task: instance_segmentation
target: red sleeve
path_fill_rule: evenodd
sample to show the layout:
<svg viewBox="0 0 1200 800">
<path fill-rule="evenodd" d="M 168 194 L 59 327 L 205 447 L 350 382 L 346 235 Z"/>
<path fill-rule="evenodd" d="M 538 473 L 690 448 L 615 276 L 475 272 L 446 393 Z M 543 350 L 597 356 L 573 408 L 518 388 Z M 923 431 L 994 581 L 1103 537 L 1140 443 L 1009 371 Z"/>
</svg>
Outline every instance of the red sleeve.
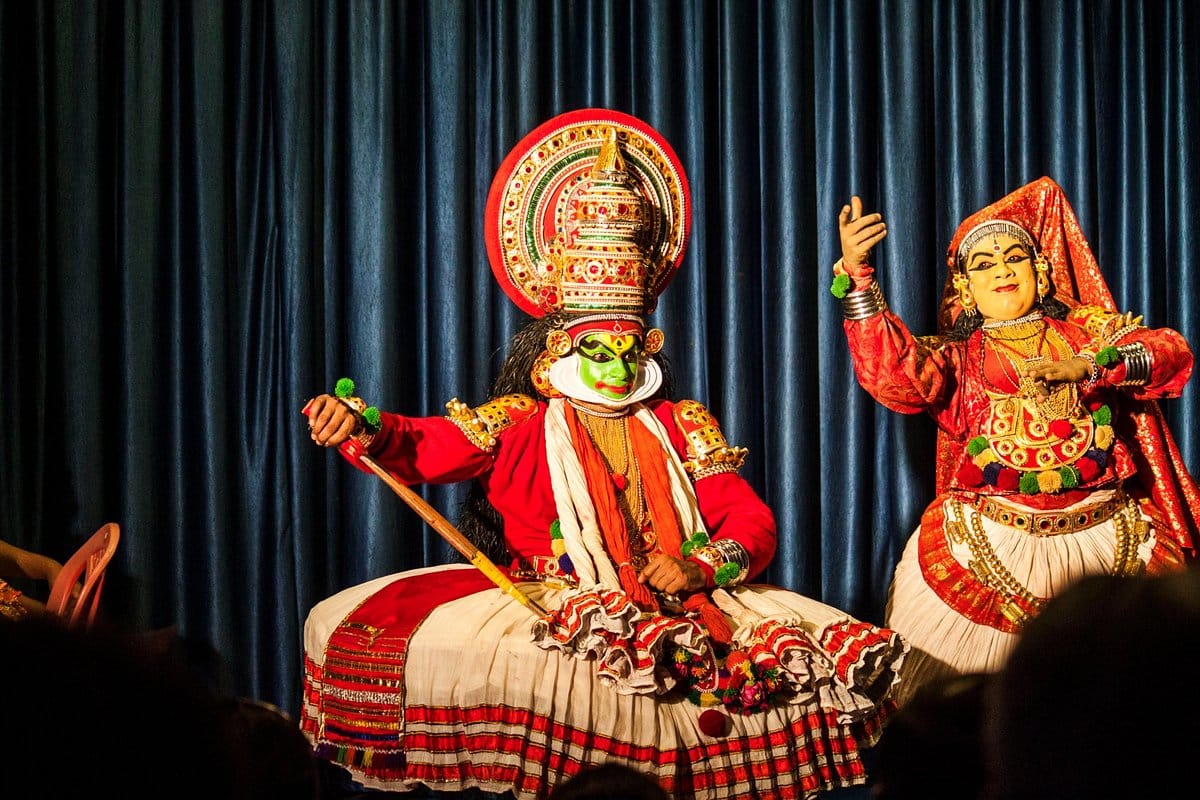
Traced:
<svg viewBox="0 0 1200 800">
<path fill-rule="evenodd" d="M 445 417 L 407 417 L 384 412 L 381 416 L 381 427 L 365 452 L 393 473 L 403 483 L 409 485 L 424 483 L 454 483 L 479 476 L 492 466 L 493 456 L 472 443 L 456 425 Z M 351 438 L 338 449 L 342 455 L 359 469 L 370 472 L 359 460 L 363 452 L 362 447 Z"/>
<path fill-rule="evenodd" d="M 1118 387 L 1138 400 L 1151 400 L 1177 398 L 1190 377 L 1193 367 L 1193 353 L 1183 336 L 1170 328 L 1150 329 L 1140 328 L 1120 338 L 1119 344 L 1141 343 L 1150 354 L 1150 380 L 1143 386 Z M 1116 387 L 1126 378 L 1126 364 L 1118 363 L 1110 369 L 1101 370 L 1100 383 Z"/>
<path fill-rule="evenodd" d="M 700 511 L 712 539 L 733 539 L 746 549 L 750 557 L 749 578 L 753 578 L 765 570 L 775 555 L 777 535 L 774 515 L 749 484 L 735 473 L 729 472 L 703 478 L 695 483 L 695 490 Z"/>
<path fill-rule="evenodd" d="M 749 578 L 758 575 L 768 566 L 775 553 L 777 536 L 774 515 L 749 484 L 734 472 L 721 472 L 695 481 L 694 488 L 700 513 L 711 539 L 730 539 L 736 541 L 746 549 L 750 557 Z M 664 401 L 654 406 L 653 410 L 669 433 L 672 444 L 681 459 L 688 460 L 687 443 L 673 416 L 674 404 Z M 712 576 L 706 575 L 711 585 Z"/>
<path fill-rule="evenodd" d="M 942 400 L 946 390 L 948 376 L 952 371 L 941 351 L 929 348 L 918 341 L 900 319 L 889 310 L 862 320 L 845 320 L 844 327 L 856 375 L 863 388 L 885 407 L 903 413 L 913 414 L 928 410 Z"/>
</svg>

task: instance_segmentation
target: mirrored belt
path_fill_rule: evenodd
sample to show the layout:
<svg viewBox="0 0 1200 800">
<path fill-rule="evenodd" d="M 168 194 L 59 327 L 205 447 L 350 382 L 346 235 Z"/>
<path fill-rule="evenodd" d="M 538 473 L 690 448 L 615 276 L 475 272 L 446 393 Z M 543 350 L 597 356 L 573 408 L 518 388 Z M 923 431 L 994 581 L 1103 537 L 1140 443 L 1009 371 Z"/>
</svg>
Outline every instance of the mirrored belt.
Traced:
<svg viewBox="0 0 1200 800">
<path fill-rule="evenodd" d="M 1077 532 L 1107 521 L 1117 514 L 1126 504 L 1126 494 L 1118 490 L 1108 499 L 1066 511 L 1040 511 L 1012 506 L 992 496 L 977 495 L 971 503 L 972 507 L 982 515 L 993 521 L 1006 526 L 1019 529 L 1038 536 L 1050 536 Z"/>
</svg>

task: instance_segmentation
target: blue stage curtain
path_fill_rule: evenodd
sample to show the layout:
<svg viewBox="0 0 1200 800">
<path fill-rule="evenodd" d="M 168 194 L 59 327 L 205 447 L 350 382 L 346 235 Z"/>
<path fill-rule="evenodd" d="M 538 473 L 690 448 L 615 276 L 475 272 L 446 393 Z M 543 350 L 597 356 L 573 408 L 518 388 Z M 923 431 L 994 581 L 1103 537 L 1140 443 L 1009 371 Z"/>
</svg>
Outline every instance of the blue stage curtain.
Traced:
<svg viewBox="0 0 1200 800">
<path fill-rule="evenodd" d="M 230 688 L 293 709 L 298 708 L 302 619 L 316 601 L 357 581 L 457 557 L 380 483 L 309 443 L 300 406 L 347 375 L 373 404 L 409 414 L 439 414 L 450 397 L 481 403 L 508 339 L 524 320 L 493 283 L 481 236 L 488 184 L 505 153 L 530 129 L 560 111 L 599 105 L 638 115 L 659 129 L 683 157 L 695 201 L 688 257 L 651 321 L 665 329 L 679 396 L 700 399 L 716 412 L 731 442 L 750 447 L 745 475 L 777 511 L 779 553 L 766 578 L 881 623 L 891 569 L 932 493 L 933 425 L 881 409 L 855 384 L 829 280 L 838 251 L 836 213 L 853 192 L 886 215 L 891 233 L 874 258 L 888 302 L 919 332 L 933 332 L 948 239 L 962 217 L 1043 173 L 1064 185 L 1120 304 L 1199 343 L 1197 229 L 1200 6 L 1189 2 L 771 1 L 467 2 L 113 2 L 0 2 L 0 420 L 0 537 L 63 558 L 104 520 L 117 520 L 125 531 L 106 595 L 106 611 L 136 626 L 178 625 L 184 638 L 210 651 Z M 1164 405 L 1189 465 L 1200 470 L 1200 389 Z M 452 517 L 464 487 L 425 490 Z"/>
</svg>

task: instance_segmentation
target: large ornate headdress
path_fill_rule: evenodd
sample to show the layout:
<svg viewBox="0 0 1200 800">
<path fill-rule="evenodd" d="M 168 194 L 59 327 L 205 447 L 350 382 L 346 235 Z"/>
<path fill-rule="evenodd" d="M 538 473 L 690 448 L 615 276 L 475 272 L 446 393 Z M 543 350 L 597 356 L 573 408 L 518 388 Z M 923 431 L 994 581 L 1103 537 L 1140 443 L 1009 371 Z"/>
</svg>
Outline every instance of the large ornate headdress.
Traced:
<svg viewBox="0 0 1200 800">
<path fill-rule="evenodd" d="M 544 381 L 548 361 L 566 354 L 587 333 L 602 331 L 643 335 L 648 353 L 661 347 L 661 332 L 644 330 L 643 315 L 650 312 L 681 263 L 690 226 L 690 199 L 686 177 L 675 151 L 652 127 L 630 115 L 603 109 L 582 109 L 557 116 L 532 131 L 517 144 L 502 163 L 492 183 L 485 215 L 485 240 L 493 273 L 506 294 L 520 309 L 536 317 L 563 311 L 567 318 L 566 329 L 552 332 L 545 357 L 533 376 L 540 391 L 551 397 L 555 392 Z"/>
<path fill-rule="evenodd" d="M 1113 299 L 1077 219 L 1060 186 L 1048 177 L 1042 177 L 1020 188 L 969 216 L 959 225 L 947 251 L 948 274 L 939 317 L 939 330 L 949 330 L 962 309 L 952 278 L 959 269 L 959 259 L 978 239 L 996 232 L 1005 232 L 1027 240 L 1048 263 L 1050 279 L 1054 287 L 1054 296 L 1069 306 L 1084 304 L 1115 310 Z"/>
</svg>

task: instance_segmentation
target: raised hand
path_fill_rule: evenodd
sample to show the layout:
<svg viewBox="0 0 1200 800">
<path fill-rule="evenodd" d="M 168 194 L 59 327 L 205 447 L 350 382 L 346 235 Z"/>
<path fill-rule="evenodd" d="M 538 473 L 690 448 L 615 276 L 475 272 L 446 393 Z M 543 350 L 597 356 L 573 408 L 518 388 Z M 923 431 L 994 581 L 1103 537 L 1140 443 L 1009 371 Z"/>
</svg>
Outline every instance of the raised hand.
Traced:
<svg viewBox="0 0 1200 800">
<path fill-rule="evenodd" d="M 841 270 L 855 281 L 856 288 L 861 289 L 869 282 L 873 271 L 867 264 L 871 249 L 887 235 L 887 229 L 881 214 L 875 213 L 863 216 L 861 198 L 856 195 L 851 198 L 850 204 L 843 206 L 838 217 L 842 253 Z"/>
</svg>

